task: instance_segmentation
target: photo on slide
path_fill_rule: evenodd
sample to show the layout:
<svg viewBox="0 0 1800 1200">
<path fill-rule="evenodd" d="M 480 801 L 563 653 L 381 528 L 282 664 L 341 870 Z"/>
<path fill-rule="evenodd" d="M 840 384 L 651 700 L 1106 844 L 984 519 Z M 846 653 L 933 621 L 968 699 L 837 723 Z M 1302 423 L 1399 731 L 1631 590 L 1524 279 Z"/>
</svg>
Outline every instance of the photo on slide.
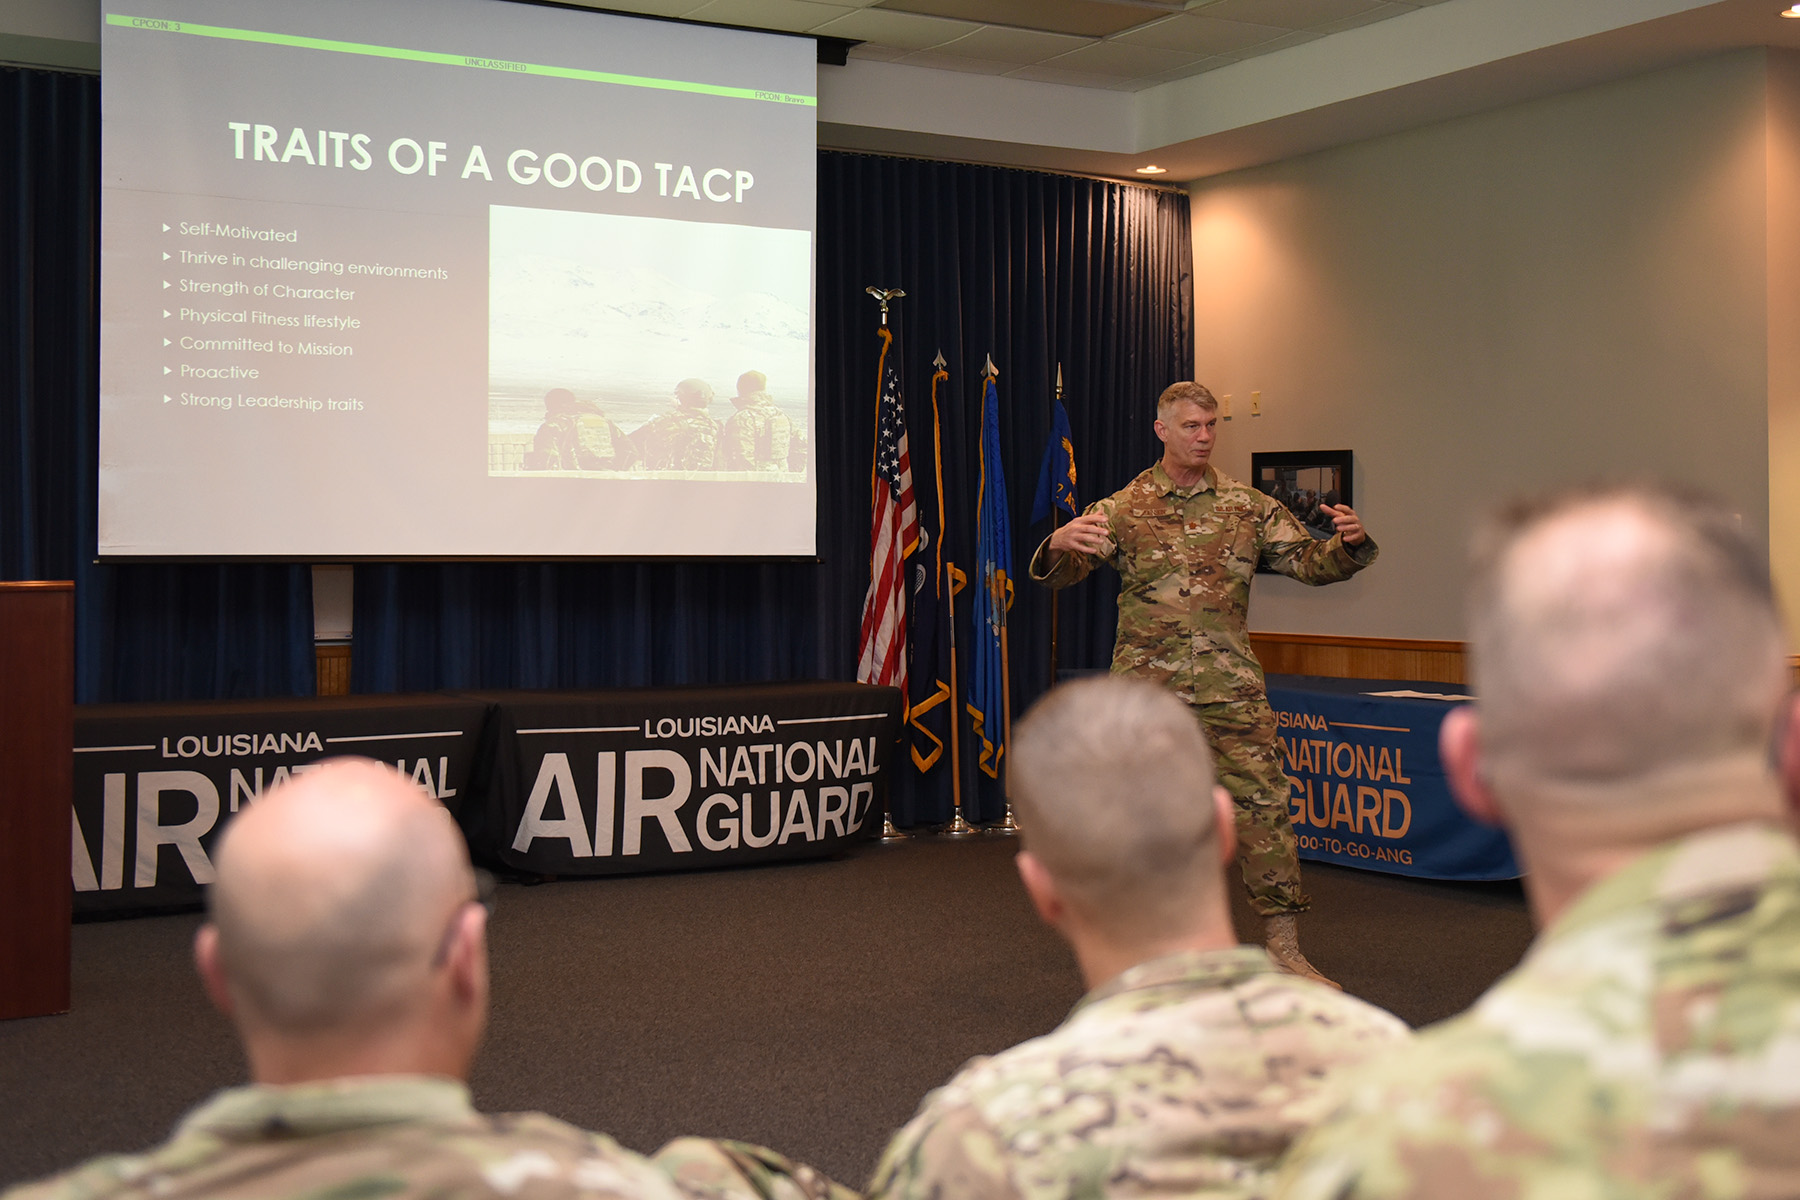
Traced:
<svg viewBox="0 0 1800 1200">
<path fill-rule="evenodd" d="M 812 234 L 798 230 L 494 205 L 489 210 L 489 378 L 488 475 L 519 477 L 705 478 L 799 482 L 807 478 Z"/>
</svg>

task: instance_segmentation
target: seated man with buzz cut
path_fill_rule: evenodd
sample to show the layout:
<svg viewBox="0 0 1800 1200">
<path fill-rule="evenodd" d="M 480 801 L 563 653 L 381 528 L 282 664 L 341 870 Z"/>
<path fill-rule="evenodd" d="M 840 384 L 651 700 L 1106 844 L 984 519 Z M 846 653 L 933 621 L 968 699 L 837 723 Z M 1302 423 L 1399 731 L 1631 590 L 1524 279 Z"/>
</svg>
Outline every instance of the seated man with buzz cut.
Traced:
<svg viewBox="0 0 1800 1200">
<path fill-rule="evenodd" d="M 1409 1034 L 1392 1015 L 1325 986 L 1279 970 L 1262 947 L 1238 945 L 1229 914 L 1223 868 L 1234 858 L 1232 800 L 1215 782 L 1203 730 L 1184 703 L 1157 685 L 1123 675 L 1089 679 L 1056 688 L 1034 708 L 1015 733 L 1010 783 L 1023 838 L 1017 869 L 1039 914 L 1070 944 L 1090 991 L 1059 1029 L 990 1058 L 976 1059 L 931 1096 L 888 1147 L 869 1190 L 876 1200 L 1117 1200 L 1150 1196 L 1258 1197 L 1264 1194 L 1276 1164 L 1291 1142 L 1333 1106 L 1326 1090 L 1340 1069 L 1397 1048 Z"/>
<path fill-rule="evenodd" d="M 1667 486 L 1579 490 L 1517 505 L 1495 519 L 1479 540 L 1469 581 L 1468 623 L 1476 702 L 1447 714 L 1440 736 L 1446 775 L 1461 806 L 1508 829 L 1523 866 L 1526 898 L 1540 933 L 1521 963 L 1460 1016 L 1422 1032 L 1410 1048 L 1347 1079 L 1345 1109 L 1296 1146 L 1282 1173 L 1280 1195 L 1308 1200 L 1364 1198 L 1740 1198 L 1800 1196 L 1800 851 L 1789 829 L 1794 783 L 1770 762 L 1773 737 L 1791 769 L 1797 744 L 1786 646 L 1765 555 L 1727 508 Z"/>
<path fill-rule="evenodd" d="M 340 759 L 300 775 L 240 814 L 221 835 L 207 921 L 196 936 L 195 957 L 206 992 L 239 1032 L 255 1083 L 222 1092 L 185 1117 L 168 1143 L 139 1155 L 102 1157 L 65 1175 L 9 1191 L 6 1200 L 264 1198 L 610 1197 L 619 1200 L 801 1200 L 852 1195 L 815 1173 L 754 1147 L 684 1138 L 651 1160 L 542 1113 L 484 1115 L 472 1108 L 465 1081 L 487 1020 L 486 914 L 460 832 L 446 810 L 398 771 L 366 760 Z"/>
</svg>

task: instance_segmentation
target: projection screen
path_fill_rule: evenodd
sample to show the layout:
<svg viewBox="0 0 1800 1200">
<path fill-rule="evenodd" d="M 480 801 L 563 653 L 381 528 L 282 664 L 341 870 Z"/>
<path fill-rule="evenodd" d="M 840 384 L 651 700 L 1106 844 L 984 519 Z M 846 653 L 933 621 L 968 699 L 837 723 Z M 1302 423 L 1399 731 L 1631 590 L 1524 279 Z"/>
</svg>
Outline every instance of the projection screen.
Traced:
<svg viewBox="0 0 1800 1200">
<path fill-rule="evenodd" d="M 815 47 L 806 39 L 494 0 L 135 0 L 103 18 L 99 546 L 102 556 L 298 557 L 811 556 L 815 551 L 812 370 L 816 112 Z"/>
</svg>

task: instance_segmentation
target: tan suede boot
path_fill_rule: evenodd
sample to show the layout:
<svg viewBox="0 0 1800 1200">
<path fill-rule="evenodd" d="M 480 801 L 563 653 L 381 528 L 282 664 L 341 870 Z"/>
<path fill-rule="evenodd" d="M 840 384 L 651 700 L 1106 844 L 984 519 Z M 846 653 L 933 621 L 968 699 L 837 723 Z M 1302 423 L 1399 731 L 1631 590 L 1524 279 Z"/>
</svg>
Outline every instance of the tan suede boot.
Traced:
<svg viewBox="0 0 1800 1200">
<path fill-rule="evenodd" d="M 1291 974 L 1340 990 L 1342 986 L 1319 972 L 1301 953 L 1297 939 L 1297 917 L 1294 913 L 1264 917 L 1265 948 L 1276 965 Z"/>
</svg>

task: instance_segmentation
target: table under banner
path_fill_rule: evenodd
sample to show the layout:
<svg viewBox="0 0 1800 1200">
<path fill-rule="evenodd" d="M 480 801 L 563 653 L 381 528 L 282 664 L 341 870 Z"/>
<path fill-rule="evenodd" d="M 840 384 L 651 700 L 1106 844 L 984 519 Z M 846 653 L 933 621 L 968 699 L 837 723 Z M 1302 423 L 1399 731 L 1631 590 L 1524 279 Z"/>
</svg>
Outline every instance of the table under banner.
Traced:
<svg viewBox="0 0 1800 1200">
<path fill-rule="evenodd" d="M 493 705 L 476 786 L 484 801 L 458 811 L 474 854 L 514 869 L 558 875 L 596 875 L 700 867 L 828 855 L 879 834 L 901 725 L 900 691 L 856 684 L 808 683 L 580 692 L 467 693 Z"/>
<path fill-rule="evenodd" d="M 1459 880 L 1508 880 L 1520 874 L 1510 843 L 1502 831 L 1476 822 L 1464 815 L 1450 795 L 1438 755 L 1438 730 L 1454 701 L 1391 693 L 1457 694 L 1461 689 L 1440 683 L 1337 679 L 1311 676 L 1268 675 L 1268 693 L 1286 755 L 1292 791 L 1291 812 L 1302 858 L 1411 876 Z"/>
<path fill-rule="evenodd" d="M 392 763 L 454 810 L 468 801 L 468 780 L 487 711 L 486 703 L 443 694 L 76 706 L 71 875 L 76 916 L 119 915 L 195 907 L 213 878 L 212 849 L 231 817 L 269 789 L 324 758 L 356 754 Z"/>
<path fill-rule="evenodd" d="M 194 908 L 213 877 L 212 854 L 220 833 L 237 812 L 286 779 L 327 757 L 357 754 L 393 764 L 445 803 L 464 830 L 475 858 L 548 876 L 641 872 L 822 856 L 879 834 L 901 720 L 899 691 L 853 684 L 799 683 L 562 693 L 496 692 L 77 706 L 75 721 L 72 878 L 76 916 L 117 916 Z"/>
</svg>

